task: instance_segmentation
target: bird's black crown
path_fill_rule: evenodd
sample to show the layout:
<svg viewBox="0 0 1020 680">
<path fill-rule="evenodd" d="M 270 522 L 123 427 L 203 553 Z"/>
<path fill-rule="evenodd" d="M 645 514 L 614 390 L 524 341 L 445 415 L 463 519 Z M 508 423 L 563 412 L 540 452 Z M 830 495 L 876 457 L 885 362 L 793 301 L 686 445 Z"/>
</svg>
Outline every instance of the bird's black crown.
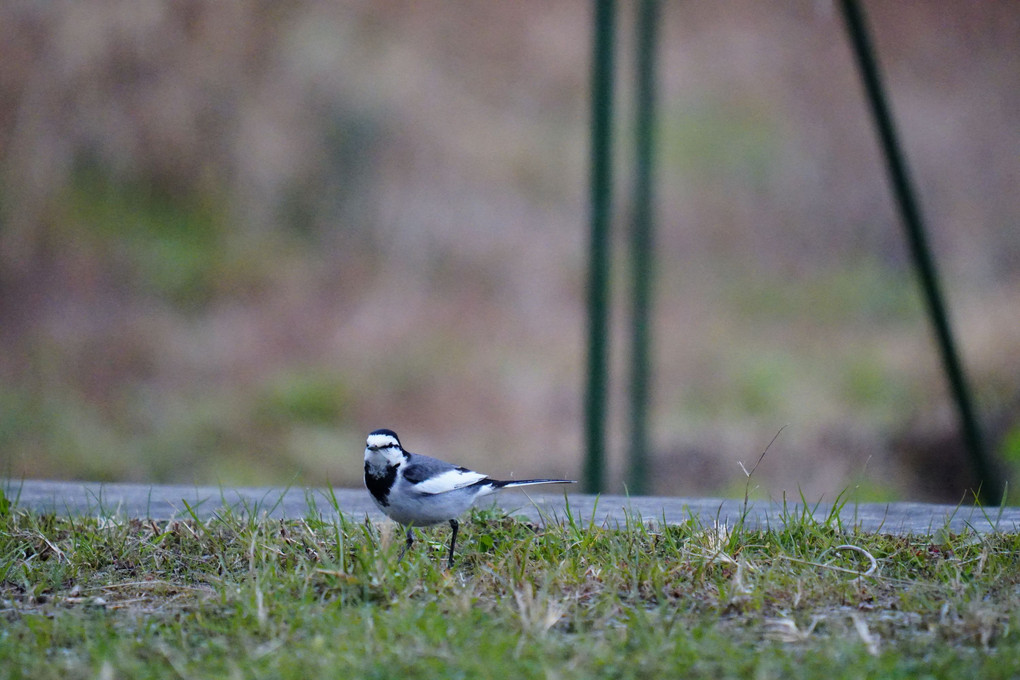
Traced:
<svg viewBox="0 0 1020 680">
<path fill-rule="evenodd" d="M 370 432 L 369 436 L 378 435 L 385 435 L 391 437 L 399 442 L 399 438 L 396 433 L 392 430 L 384 428 L 380 428 Z"/>
</svg>

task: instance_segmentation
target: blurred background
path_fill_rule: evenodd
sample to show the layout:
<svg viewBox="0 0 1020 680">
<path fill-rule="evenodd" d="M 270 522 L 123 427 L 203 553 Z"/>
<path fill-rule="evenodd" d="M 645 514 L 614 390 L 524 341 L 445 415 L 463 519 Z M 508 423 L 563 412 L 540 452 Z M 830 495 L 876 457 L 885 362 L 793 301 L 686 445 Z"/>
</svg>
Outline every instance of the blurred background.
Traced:
<svg viewBox="0 0 1020 680">
<path fill-rule="evenodd" d="M 396 428 L 407 446 L 501 476 L 578 476 L 582 458 L 591 7 L 589 2 L 133 2 L 94 0 L 88 3 L 4 2 L 0 11 L 0 477 L 162 482 L 360 486 L 364 435 L 376 427 Z M 652 461 L 655 494 L 743 495 L 747 468 L 785 425 L 752 481 L 757 496 L 823 498 L 961 500 L 968 477 L 956 422 L 840 16 L 831 2 L 665 2 L 661 23 Z M 872 1 L 865 4 L 968 371 L 991 445 L 1013 470 L 1020 457 L 1020 4 Z M 615 258 L 610 488 L 621 492 L 625 475 L 625 247 Z M 616 240 L 626 236 L 632 16 L 623 12 Z"/>
</svg>

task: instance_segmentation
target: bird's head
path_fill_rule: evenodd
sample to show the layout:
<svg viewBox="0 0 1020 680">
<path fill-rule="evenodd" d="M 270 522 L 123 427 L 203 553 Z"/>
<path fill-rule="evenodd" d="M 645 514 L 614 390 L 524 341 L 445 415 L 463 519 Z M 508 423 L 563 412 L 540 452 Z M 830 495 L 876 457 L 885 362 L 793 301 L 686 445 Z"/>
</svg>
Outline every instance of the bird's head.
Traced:
<svg viewBox="0 0 1020 680">
<path fill-rule="evenodd" d="M 406 457 L 395 431 L 387 429 L 377 429 L 369 434 L 366 441 L 365 462 L 375 467 L 398 465 Z"/>
</svg>

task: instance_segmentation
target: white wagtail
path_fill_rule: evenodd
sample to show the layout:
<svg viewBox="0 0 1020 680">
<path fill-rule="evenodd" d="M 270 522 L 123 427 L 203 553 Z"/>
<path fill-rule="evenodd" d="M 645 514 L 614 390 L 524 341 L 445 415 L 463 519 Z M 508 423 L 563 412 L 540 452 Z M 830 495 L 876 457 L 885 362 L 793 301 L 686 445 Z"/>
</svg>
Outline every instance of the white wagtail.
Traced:
<svg viewBox="0 0 1020 680">
<path fill-rule="evenodd" d="M 403 448 L 395 432 L 388 429 L 378 429 L 368 434 L 365 452 L 365 484 L 376 504 L 383 513 L 398 523 L 407 527 L 406 542 L 398 558 L 398 562 L 414 542 L 413 526 L 426 526 L 448 521 L 452 530 L 448 562 L 452 569 L 456 539 L 459 526 L 456 518 L 471 507 L 476 499 L 504 488 L 538 484 L 575 483 L 571 480 L 551 479 L 536 479 L 516 481 L 491 479 L 486 475 L 427 456 L 413 453 Z"/>
</svg>

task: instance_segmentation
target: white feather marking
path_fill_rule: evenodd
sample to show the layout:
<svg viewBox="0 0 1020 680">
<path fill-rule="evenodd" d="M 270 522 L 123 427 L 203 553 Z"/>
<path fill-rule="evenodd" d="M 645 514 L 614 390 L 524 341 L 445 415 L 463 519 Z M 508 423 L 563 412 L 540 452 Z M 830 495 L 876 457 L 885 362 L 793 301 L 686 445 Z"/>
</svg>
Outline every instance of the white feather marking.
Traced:
<svg viewBox="0 0 1020 680">
<path fill-rule="evenodd" d="M 414 485 L 414 490 L 420 493 L 429 494 L 438 494 L 469 486 L 487 477 L 481 473 L 454 469 L 443 473 Z"/>
<path fill-rule="evenodd" d="M 366 443 L 366 447 L 371 448 L 380 449 L 392 446 L 397 446 L 399 445 L 398 441 L 389 435 L 383 434 L 373 434 L 368 436 Z"/>
</svg>

